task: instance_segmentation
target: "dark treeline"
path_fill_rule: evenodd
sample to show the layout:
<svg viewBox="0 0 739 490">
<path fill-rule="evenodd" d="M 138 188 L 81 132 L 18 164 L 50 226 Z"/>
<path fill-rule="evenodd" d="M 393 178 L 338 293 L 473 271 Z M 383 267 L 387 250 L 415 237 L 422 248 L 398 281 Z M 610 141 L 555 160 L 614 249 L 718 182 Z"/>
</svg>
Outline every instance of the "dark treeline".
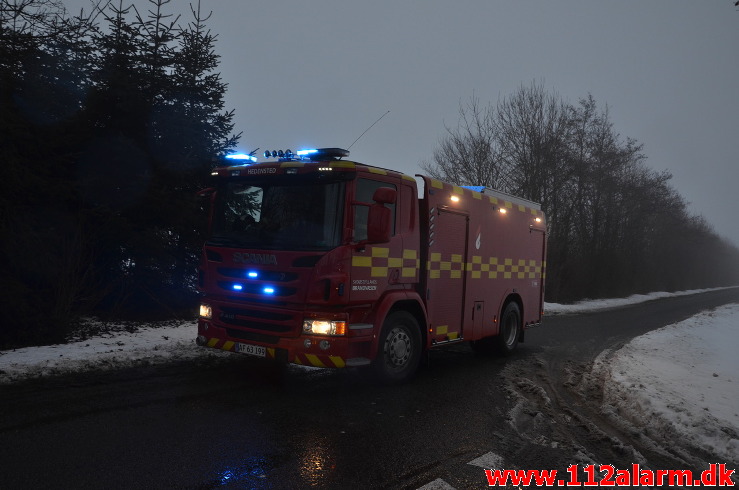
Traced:
<svg viewBox="0 0 739 490">
<path fill-rule="evenodd" d="M 214 159 L 235 145 L 231 112 L 224 110 L 225 85 L 216 71 L 218 59 L 214 49 L 214 37 L 206 27 L 198 5 L 191 7 L 191 17 L 185 21 L 166 12 L 170 0 L 149 0 L 143 12 L 122 1 L 103 2 L 88 15 L 68 16 L 60 2 L 49 0 L 0 0 L 0 258 L 0 305 L 5 317 L 0 332 L 0 346 L 59 341 L 67 334 L 72 319 L 82 314 L 174 316 L 188 313 L 196 303 L 194 281 L 205 216 L 195 192 L 203 188 Z"/>
<path fill-rule="evenodd" d="M 671 174 L 648 169 L 641 145 L 631 139 L 624 140 L 614 131 L 607 109 L 599 109 L 593 97 L 587 96 L 574 105 L 547 91 L 539 84 L 533 83 L 494 104 L 482 105 L 476 97 L 461 107 L 458 127 L 450 128 L 435 150 L 432 160 L 421 165 L 433 177 L 463 185 L 484 185 L 541 203 L 548 219 L 548 240 L 546 296 L 549 301 L 565 302 L 585 298 L 619 297 L 636 293 L 679 290 L 739 284 L 739 250 L 715 234 L 702 217 L 691 215 L 683 198 L 670 185 Z M 695 162 L 704 166 L 711 162 Z"/>
</svg>

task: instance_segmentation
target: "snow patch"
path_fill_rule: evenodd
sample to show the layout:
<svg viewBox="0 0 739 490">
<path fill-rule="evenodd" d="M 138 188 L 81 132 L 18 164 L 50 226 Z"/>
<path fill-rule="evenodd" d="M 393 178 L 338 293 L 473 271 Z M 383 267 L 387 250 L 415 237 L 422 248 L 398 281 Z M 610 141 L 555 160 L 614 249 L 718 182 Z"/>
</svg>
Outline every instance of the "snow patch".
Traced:
<svg viewBox="0 0 739 490">
<path fill-rule="evenodd" d="M 204 349 L 194 344 L 198 324 L 194 321 L 183 322 L 176 324 L 153 324 L 137 327 L 106 324 L 87 320 L 86 329 L 93 323 L 97 324 L 95 331 L 100 332 L 97 336 L 62 344 L 0 351 L 0 384 L 17 381 L 27 378 L 39 377 L 79 371 L 117 369 L 145 361 L 150 364 L 167 362 L 174 359 L 183 360 L 208 355 L 222 355 L 220 351 L 213 349 Z"/>
<path fill-rule="evenodd" d="M 645 431 L 650 438 L 666 439 L 670 442 L 701 449 L 732 462 L 739 461 L 739 346 L 739 304 L 732 304 L 699 314 L 682 322 L 653 331 L 634 339 L 614 354 L 609 356 L 604 389 L 604 412 L 614 414 L 634 425 L 636 431 Z M 602 355 L 598 360 L 604 364 Z"/>
<path fill-rule="evenodd" d="M 589 312 L 637 304 L 664 298 L 683 296 L 724 289 L 731 289 L 731 287 L 725 288 L 699 289 L 674 292 L 657 292 L 646 294 L 638 294 L 630 296 L 626 298 L 602 299 L 595 300 L 587 299 L 572 304 L 544 303 L 544 309 L 545 315 L 573 314 Z"/>
</svg>

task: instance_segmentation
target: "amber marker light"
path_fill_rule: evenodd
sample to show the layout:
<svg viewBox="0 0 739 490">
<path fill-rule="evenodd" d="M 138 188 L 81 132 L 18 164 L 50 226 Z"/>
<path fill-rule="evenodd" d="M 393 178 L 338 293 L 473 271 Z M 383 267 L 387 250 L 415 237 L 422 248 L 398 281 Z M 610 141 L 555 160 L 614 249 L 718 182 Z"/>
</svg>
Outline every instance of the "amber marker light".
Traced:
<svg viewBox="0 0 739 490">
<path fill-rule="evenodd" d="M 453 194 L 450 198 L 452 202 L 459 202 L 460 200 L 460 198 L 458 196 L 454 195 Z"/>
</svg>

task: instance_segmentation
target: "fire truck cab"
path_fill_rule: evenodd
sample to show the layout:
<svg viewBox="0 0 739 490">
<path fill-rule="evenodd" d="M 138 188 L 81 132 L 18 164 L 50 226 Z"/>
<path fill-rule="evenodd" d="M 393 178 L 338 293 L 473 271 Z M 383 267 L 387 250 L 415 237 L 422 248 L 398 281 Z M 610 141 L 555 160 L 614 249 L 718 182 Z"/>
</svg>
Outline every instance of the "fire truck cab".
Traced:
<svg viewBox="0 0 739 490">
<path fill-rule="evenodd" d="M 208 238 L 204 246 L 199 272 L 199 287 L 203 295 L 198 324 L 197 344 L 285 362 L 331 368 L 371 365 L 386 381 L 403 381 L 411 378 L 427 350 L 456 342 L 472 341 L 476 349 L 510 353 L 523 338 L 525 329 L 540 323 L 542 317 L 546 227 L 540 205 L 489 189 L 461 187 L 423 176 L 415 177 L 347 160 L 348 150 L 331 148 L 269 154 L 271 161 L 220 167 L 213 172 L 214 186 L 210 191 L 211 207 Z"/>
</svg>

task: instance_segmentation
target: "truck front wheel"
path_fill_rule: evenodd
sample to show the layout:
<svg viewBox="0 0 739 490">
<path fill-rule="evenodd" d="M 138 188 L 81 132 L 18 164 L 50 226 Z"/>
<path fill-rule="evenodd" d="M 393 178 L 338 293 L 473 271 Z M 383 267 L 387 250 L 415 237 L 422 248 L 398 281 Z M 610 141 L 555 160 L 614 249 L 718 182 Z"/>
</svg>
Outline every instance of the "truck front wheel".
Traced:
<svg viewBox="0 0 739 490">
<path fill-rule="evenodd" d="M 384 323 L 379 340 L 377 356 L 373 362 L 373 366 L 378 375 L 385 381 L 396 383 L 404 382 L 411 378 L 417 369 L 421 358 L 421 338 L 418 324 L 414 316 L 404 311 L 396 311 L 388 316 Z"/>
</svg>

